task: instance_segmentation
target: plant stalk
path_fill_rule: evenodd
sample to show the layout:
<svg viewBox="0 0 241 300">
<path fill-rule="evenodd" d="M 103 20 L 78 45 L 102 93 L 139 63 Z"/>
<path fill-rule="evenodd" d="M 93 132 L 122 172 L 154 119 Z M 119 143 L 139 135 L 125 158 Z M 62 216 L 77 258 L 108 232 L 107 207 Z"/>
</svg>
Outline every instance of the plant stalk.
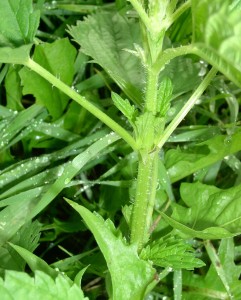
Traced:
<svg viewBox="0 0 241 300">
<path fill-rule="evenodd" d="M 105 124 L 122 138 L 136 151 L 137 147 L 136 143 L 133 137 L 121 126 L 112 119 L 106 114 L 99 109 L 93 104 L 80 95 L 73 89 L 64 83 L 37 63 L 30 59 L 23 64 L 34 71 L 49 82 L 60 90 L 74 100 L 84 108 L 91 113 Z"/>
<path fill-rule="evenodd" d="M 153 207 L 154 207 L 156 191 L 157 181 L 158 152 L 156 151 L 147 155 L 144 161 L 141 156 L 139 160 L 137 183 L 135 201 L 132 213 L 131 224 L 131 244 L 137 245 L 138 249 L 141 250 L 144 243 L 147 242 L 149 235 L 149 231 L 152 219 Z"/>
</svg>

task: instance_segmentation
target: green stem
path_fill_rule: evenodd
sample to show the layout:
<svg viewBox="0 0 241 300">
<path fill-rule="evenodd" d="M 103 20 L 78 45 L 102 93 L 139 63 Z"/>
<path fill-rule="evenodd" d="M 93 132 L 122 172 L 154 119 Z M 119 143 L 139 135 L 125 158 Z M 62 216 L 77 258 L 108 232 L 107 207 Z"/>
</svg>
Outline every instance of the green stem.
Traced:
<svg viewBox="0 0 241 300">
<path fill-rule="evenodd" d="M 183 107 L 172 121 L 167 127 L 159 140 L 158 145 L 159 150 L 165 143 L 173 132 L 191 109 L 200 96 L 201 96 L 217 73 L 217 70 L 214 68 L 212 68 L 204 79 L 189 99 Z"/>
<path fill-rule="evenodd" d="M 157 110 L 157 100 L 158 82 L 158 76 L 159 72 L 156 70 L 152 68 L 151 67 L 148 73 L 148 83 L 146 93 L 146 97 L 145 110 L 151 112 L 155 115 Z"/>
<path fill-rule="evenodd" d="M 135 201 L 132 213 L 131 224 L 131 244 L 135 244 L 138 248 L 140 250 L 149 237 L 149 230 L 152 218 L 152 215 L 155 199 L 157 180 L 158 151 L 147 155 L 145 161 L 140 157 L 138 171 L 137 183 Z"/>
<path fill-rule="evenodd" d="M 171 23 L 172 24 L 184 13 L 187 9 L 191 7 L 191 1 L 187 0 L 189 1 L 186 2 L 182 5 L 174 12 L 172 16 Z"/>
<path fill-rule="evenodd" d="M 176 57 L 184 55 L 193 53 L 195 54 L 197 49 L 196 48 L 195 46 L 190 44 L 191 45 L 182 46 L 174 48 L 169 48 L 162 52 L 160 52 L 159 56 L 156 61 L 155 65 L 153 66 L 156 70 L 156 72 L 160 72 L 166 64 L 167 64 L 173 59 Z"/>
<path fill-rule="evenodd" d="M 113 120 L 107 115 L 90 102 L 86 100 L 86 98 L 80 95 L 75 91 L 45 69 L 31 59 L 23 64 L 34 71 L 60 90 L 74 100 L 84 108 L 91 113 L 105 124 L 114 131 L 121 137 L 135 150 L 137 150 L 137 146 L 135 141 L 133 137 L 121 126 Z"/>
<path fill-rule="evenodd" d="M 137 0 L 129 0 L 129 1 L 132 5 L 138 14 L 141 20 L 145 25 L 147 29 L 148 29 L 151 33 L 152 29 L 150 25 L 150 21 L 148 16 L 146 12 L 141 3 Z"/>
</svg>

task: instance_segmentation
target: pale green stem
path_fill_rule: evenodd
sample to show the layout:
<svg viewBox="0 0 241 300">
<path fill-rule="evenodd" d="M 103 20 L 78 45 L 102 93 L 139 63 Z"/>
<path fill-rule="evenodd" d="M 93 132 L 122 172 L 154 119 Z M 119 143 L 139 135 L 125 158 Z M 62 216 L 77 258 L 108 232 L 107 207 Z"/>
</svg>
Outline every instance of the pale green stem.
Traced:
<svg viewBox="0 0 241 300">
<path fill-rule="evenodd" d="M 157 182 L 157 172 L 158 156 L 158 152 L 147 154 L 145 162 L 140 156 L 139 164 L 137 181 L 136 194 L 135 201 L 132 213 L 131 224 L 131 244 L 135 244 L 140 251 L 142 248 L 144 243 L 147 242 L 153 209 L 155 198 L 155 194 Z"/>
<path fill-rule="evenodd" d="M 195 46 L 193 45 L 185 45 L 187 46 L 182 46 L 175 48 L 169 48 L 162 52 L 160 54 L 156 61 L 155 65 L 152 67 L 155 68 L 156 72 L 160 72 L 165 66 L 167 64 L 173 59 L 176 57 L 192 53 L 196 53 L 195 51 L 197 50 Z"/>
<path fill-rule="evenodd" d="M 23 64 L 38 74 L 60 90 L 74 100 L 84 108 L 87 110 L 100 120 L 127 142 L 133 149 L 133 150 L 137 150 L 136 142 L 132 136 L 121 126 L 113 120 L 107 115 L 99 109 L 93 104 L 80 95 L 73 89 L 64 83 L 45 69 L 31 59 Z"/>
<path fill-rule="evenodd" d="M 159 72 L 154 69 L 150 67 L 150 69 L 148 73 L 148 83 L 146 93 L 146 97 L 145 110 L 153 113 L 153 115 L 155 115 L 157 110 L 157 100 L 158 82 L 158 76 Z"/>
<path fill-rule="evenodd" d="M 216 68 L 212 68 L 204 79 L 189 99 L 183 107 L 172 121 L 167 127 L 164 131 L 158 143 L 158 147 L 160 150 L 165 143 L 180 123 L 185 117 L 191 109 L 195 103 L 200 97 L 206 89 L 212 80 L 215 76 L 217 72 Z"/>
<path fill-rule="evenodd" d="M 188 1 L 186 2 L 182 5 L 174 12 L 172 16 L 171 23 L 172 24 L 184 13 L 187 9 L 191 7 L 191 1 Z"/>
</svg>

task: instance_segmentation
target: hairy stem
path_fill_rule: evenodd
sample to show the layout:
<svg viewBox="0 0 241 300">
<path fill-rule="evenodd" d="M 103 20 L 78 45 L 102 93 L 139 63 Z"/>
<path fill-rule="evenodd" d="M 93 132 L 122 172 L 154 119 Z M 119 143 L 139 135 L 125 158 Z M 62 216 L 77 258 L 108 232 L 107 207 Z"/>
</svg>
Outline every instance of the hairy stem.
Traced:
<svg viewBox="0 0 241 300">
<path fill-rule="evenodd" d="M 153 209 L 155 200 L 156 189 L 157 183 L 157 174 L 158 156 L 158 152 L 155 152 L 147 155 L 145 162 L 140 156 L 138 171 L 137 183 L 135 201 L 132 213 L 131 224 L 131 244 L 136 244 L 140 251 L 143 245 L 147 241 L 149 234 L 149 230 L 151 222 Z"/>
<path fill-rule="evenodd" d="M 133 149 L 133 150 L 137 150 L 136 143 L 134 139 L 126 130 L 107 115 L 99 109 L 93 104 L 80 95 L 75 91 L 45 69 L 31 59 L 24 63 L 29 68 L 34 71 L 60 90 L 74 100 L 84 108 L 87 110 L 100 120 L 127 142 Z"/>
</svg>

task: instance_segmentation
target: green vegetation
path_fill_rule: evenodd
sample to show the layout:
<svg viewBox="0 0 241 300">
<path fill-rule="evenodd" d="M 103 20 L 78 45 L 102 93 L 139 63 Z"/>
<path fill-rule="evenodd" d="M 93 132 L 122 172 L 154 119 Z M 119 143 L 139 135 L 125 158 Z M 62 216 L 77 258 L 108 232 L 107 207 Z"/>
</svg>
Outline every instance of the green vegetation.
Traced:
<svg viewBox="0 0 241 300">
<path fill-rule="evenodd" d="M 48 2 L 41 0 L 0 0 L 0 79 L 1 87 L 0 110 L 0 299 L 78 299 L 147 300 L 170 299 L 178 300 L 241 299 L 241 241 L 241 136 L 239 107 L 241 96 L 241 0 L 118 0 L 114 1 L 96 0 L 63 0 Z"/>
</svg>

